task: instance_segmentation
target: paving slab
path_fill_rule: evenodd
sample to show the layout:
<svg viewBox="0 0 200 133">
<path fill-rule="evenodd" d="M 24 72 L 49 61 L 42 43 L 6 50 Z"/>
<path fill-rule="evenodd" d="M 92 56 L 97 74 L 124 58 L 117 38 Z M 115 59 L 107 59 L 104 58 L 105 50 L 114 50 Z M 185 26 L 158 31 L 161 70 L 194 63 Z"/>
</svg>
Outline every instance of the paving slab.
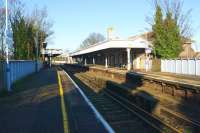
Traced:
<svg viewBox="0 0 200 133">
<path fill-rule="evenodd" d="M 6 97 L 0 99 L 0 133 L 63 133 L 62 114 L 61 115 L 60 99 L 58 91 L 57 74 L 55 69 L 45 69 L 47 70 L 42 70 L 38 73 L 30 76 L 22 81 L 19 86 L 23 91 L 18 92 Z"/>
<path fill-rule="evenodd" d="M 62 83 L 62 84 L 64 91 L 65 99 L 67 102 L 69 116 L 70 130 L 71 131 L 75 133 L 106 133 L 108 132 L 105 128 L 100 120 L 98 119 L 93 111 L 86 101 L 84 99 L 80 92 L 78 91 L 76 87 L 72 82 L 66 75 L 63 71 L 61 75 Z"/>
<path fill-rule="evenodd" d="M 107 131 L 100 121 L 99 121 L 90 107 L 86 102 L 82 96 L 68 77 L 61 71 L 57 68 L 50 69 L 42 69 L 39 73 L 31 75 L 24 79 L 18 84 L 16 89 L 22 90 L 5 97 L 0 98 L 0 133 L 64 133 L 63 118 L 62 113 L 60 92 L 59 91 L 60 87 L 59 85 L 57 72 L 59 72 L 61 78 L 61 82 L 64 93 L 64 100 L 68 118 L 68 122 L 67 122 L 70 133 L 107 133 Z"/>
</svg>

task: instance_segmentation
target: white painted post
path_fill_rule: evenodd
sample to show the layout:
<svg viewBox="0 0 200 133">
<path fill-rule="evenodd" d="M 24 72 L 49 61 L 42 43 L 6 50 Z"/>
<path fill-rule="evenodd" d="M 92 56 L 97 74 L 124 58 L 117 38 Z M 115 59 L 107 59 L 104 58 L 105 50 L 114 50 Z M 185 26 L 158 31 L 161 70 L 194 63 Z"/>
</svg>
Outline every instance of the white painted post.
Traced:
<svg viewBox="0 0 200 133">
<path fill-rule="evenodd" d="M 108 59 L 106 55 L 105 60 L 105 68 L 108 68 Z"/>
<path fill-rule="evenodd" d="M 199 68 L 200 64 L 200 58 L 196 60 L 196 66 L 197 70 L 196 68 L 197 72 L 197 76 L 200 76 L 200 66 Z"/>
<path fill-rule="evenodd" d="M 170 59 L 170 72 L 173 73 L 173 61 L 174 60 Z"/>
<path fill-rule="evenodd" d="M 165 61 L 167 60 L 161 60 L 162 66 L 161 70 L 162 72 L 166 72 L 166 67 L 165 67 L 167 62 Z"/>
<path fill-rule="evenodd" d="M 163 60 L 162 61 L 163 65 L 163 69 L 162 72 L 167 72 L 166 65 L 167 67 L 166 63 L 167 65 L 167 61 L 165 59 Z"/>
<path fill-rule="evenodd" d="M 11 83 L 10 79 L 11 81 L 10 77 L 11 79 L 10 75 L 10 71 L 9 56 L 9 50 L 7 42 L 7 36 L 8 22 L 8 4 L 7 0 L 5 2 L 6 13 L 6 17 L 5 22 L 6 20 L 5 24 L 4 39 L 4 44 L 6 47 L 6 84 L 7 90 L 8 92 L 12 91 L 11 87 Z"/>
<path fill-rule="evenodd" d="M 189 61 L 189 59 L 187 59 L 187 60 L 187 74 L 191 73 L 190 72 Z"/>
<path fill-rule="evenodd" d="M 85 58 L 85 62 L 84 65 L 87 66 L 87 58 Z"/>
<path fill-rule="evenodd" d="M 176 70 L 177 66 L 177 59 L 175 59 L 175 73 L 177 73 L 177 68 Z"/>
<path fill-rule="evenodd" d="M 164 62 L 161 58 L 161 72 L 163 72 L 164 68 Z"/>
<path fill-rule="evenodd" d="M 50 65 L 49 63 L 50 67 L 51 69 L 52 63 L 52 57 L 50 55 Z"/>
<path fill-rule="evenodd" d="M 148 69 L 147 57 L 147 53 L 145 53 L 145 69 L 146 73 Z"/>
<path fill-rule="evenodd" d="M 74 58 L 72 56 L 71 61 L 71 63 L 74 64 Z"/>
<path fill-rule="evenodd" d="M 85 64 L 84 63 L 84 59 L 85 58 L 81 57 L 81 65 Z"/>
<path fill-rule="evenodd" d="M 132 49 L 128 48 L 127 49 L 127 70 L 130 71 L 131 69 L 131 65 L 130 54 L 130 50 Z"/>
<path fill-rule="evenodd" d="M 197 71 L 198 68 L 197 63 L 197 59 L 195 57 L 195 74 L 197 77 L 198 73 L 198 69 Z"/>
<path fill-rule="evenodd" d="M 183 60 L 181 58 L 181 74 L 183 74 Z"/>
<path fill-rule="evenodd" d="M 107 61 L 107 65 L 110 66 L 110 56 L 108 54 Z"/>
<path fill-rule="evenodd" d="M 93 57 L 93 65 L 95 65 L 95 57 Z"/>
</svg>

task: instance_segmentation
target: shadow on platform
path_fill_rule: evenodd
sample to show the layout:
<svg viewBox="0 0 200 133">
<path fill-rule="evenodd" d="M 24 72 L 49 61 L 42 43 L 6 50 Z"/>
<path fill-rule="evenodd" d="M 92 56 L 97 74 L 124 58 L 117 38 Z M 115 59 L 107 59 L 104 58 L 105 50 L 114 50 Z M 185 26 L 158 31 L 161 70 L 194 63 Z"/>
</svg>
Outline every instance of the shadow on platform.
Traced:
<svg viewBox="0 0 200 133">
<path fill-rule="evenodd" d="M 109 89 L 115 92 L 116 92 L 122 96 L 127 98 L 127 99 L 150 113 L 152 113 L 156 108 L 160 101 L 151 94 L 145 91 L 139 90 L 138 91 L 138 87 L 140 87 L 144 85 L 143 77 L 142 75 L 138 76 L 131 76 L 131 79 L 129 73 L 126 73 L 125 81 L 119 84 L 112 82 L 114 81 L 107 80 L 106 83 L 105 87 L 101 88 L 102 91 L 98 91 L 98 92 L 93 91 L 95 93 L 100 94 L 104 91 L 103 90 Z M 198 124 L 199 122 L 197 121 L 200 121 L 200 117 L 199 112 L 200 112 L 200 108 L 197 108 L 198 102 L 195 103 L 187 99 L 182 99 L 181 103 L 176 108 L 174 111 L 179 112 L 186 118 L 196 121 Z M 88 88 L 92 91 L 92 90 L 91 86 L 89 86 L 85 85 L 82 81 L 75 77 L 75 74 L 80 73 L 88 72 L 90 70 L 89 67 L 85 67 L 78 65 L 65 65 L 64 67 L 79 83 L 84 88 Z M 189 98 L 193 99 L 193 95 Z M 198 128 L 197 131 L 200 131 Z"/>
<path fill-rule="evenodd" d="M 21 89 L 15 93 L 11 95 L 0 99 L 0 132 L 3 133 L 9 132 L 8 133 L 14 132 L 17 133 L 28 133 L 26 132 L 33 133 L 47 132 L 56 133 L 63 133 L 62 121 L 62 117 L 60 105 L 60 99 L 58 94 L 57 75 L 56 71 L 53 69 L 48 69 L 44 70 L 41 70 L 40 73 L 35 74 L 31 75 L 27 78 L 19 82 L 19 83 L 15 89 Z"/>
</svg>

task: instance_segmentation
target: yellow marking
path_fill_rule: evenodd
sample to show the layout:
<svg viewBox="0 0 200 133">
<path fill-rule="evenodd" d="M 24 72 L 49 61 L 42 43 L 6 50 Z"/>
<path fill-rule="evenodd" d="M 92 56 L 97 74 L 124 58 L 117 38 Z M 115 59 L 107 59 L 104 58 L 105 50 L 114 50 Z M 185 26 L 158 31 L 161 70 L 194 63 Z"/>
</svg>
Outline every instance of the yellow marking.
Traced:
<svg viewBox="0 0 200 133">
<path fill-rule="evenodd" d="M 64 133 L 69 133 L 68 121 L 66 109 L 65 104 L 64 97 L 63 93 L 64 95 L 63 91 L 61 79 L 59 73 L 60 72 L 57 72 L 58 80 L 59 88 L 59 92 L 61 99 L 61 106 L 63 121 Z"/>
</svg>

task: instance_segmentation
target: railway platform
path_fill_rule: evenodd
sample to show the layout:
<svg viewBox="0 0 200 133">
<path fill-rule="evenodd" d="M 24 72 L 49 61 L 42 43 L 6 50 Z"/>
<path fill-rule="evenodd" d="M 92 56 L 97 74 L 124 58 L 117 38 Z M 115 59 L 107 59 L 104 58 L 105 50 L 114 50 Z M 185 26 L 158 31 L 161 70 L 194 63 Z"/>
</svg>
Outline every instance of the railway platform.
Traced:
<svg viewBox="0 0 200 133">
<path fill-rule="evenodd" d="M 0 132 L 3 133 L 66 133 L 70 132 L 73 133 L 105 133 L 109 131 L 101 117 L 97 112 L 95 112 L 84 98 L 82 94 L 77 90 L 77 86 L 70 80 L 64 72 L 56 68 L 49 69 L 45 69 L 36 74 L 31 75 L 16 84 L 15 88 L 16 92 L 8 96 L 0 97 Z"/>
<path fill-rule="evenodd" d="M 161 79 L 167 80 L 172 82 L 176 82 L 184 84 L 192 85 L 200 88 L 200 77 L 198 76 L 187 75 L 177 74 L 170 73 L 158 72 L 136 72 L 139 74 L 146 76 L 150 76 L 155 78 L 158 77 Z"/>
<path fill-rule="evenodd" d="M 175 87 L 176 87 L 181 90 L 186 91 L 187 94 L 189 92 L 187 91 L 192 91 L 196 93 L 199 93 L 200 91 L 200 78 L 199 76 L 185 75 L 169 73 L 159 72 L 151 72 L 133 71 L 128 71 L 123 69 L 113 68 L 108 68 L 106 69 L 101 66 L 90 66 L 89 69 L 91 70 L 100 71 L 104 73 L 115 74 L 119 77 L 121 75 L 122 77 L 126 77 L 127 74 L 134 76 L 139 76 L 150 81 L 152 81 L 161 84 L 161 86 L 172 85 Z"/>
<path fill-rule="evenodd" d="M 105 133 L 110 132 L 110 133 L 114 132 L 112 129 L 100 114 L 95 108 L 84 93 L 85 92 L 82 92 L 78 85 L 73 80 L 66 72 L 61 69 L 60 74 L 62 82 L 62 86 L 63 86 L 65 100 L 68 106 L 67 108 L 68 108 L 69 119 L 70 131 L 73 133 Z"/>
<path fill-rule="evenodd" d="M 135 73 L 145 76 L 149 76 L 153 78 L 159 77 L 159 79 L 167 80 L 173 82 L 177 82 L 185 84 L 192 85 L 199 87 L 200 87 L 200 76 L 187 75 L 179 74 L 170 73 L 162 72 L 150 72 L 138 71 L 140 72 L 136 71 L 137 72 L 133 71 L 128 71 L 124 69 L 114 68 L 109 68 L 105 69 L 105 67 L 98 65 L 93 66 L 89 67 L 92 69 L 96 69 L 110 72 L 122 74 L 125 74 L 129 72 L 130 73 Z"/>
</svg>

